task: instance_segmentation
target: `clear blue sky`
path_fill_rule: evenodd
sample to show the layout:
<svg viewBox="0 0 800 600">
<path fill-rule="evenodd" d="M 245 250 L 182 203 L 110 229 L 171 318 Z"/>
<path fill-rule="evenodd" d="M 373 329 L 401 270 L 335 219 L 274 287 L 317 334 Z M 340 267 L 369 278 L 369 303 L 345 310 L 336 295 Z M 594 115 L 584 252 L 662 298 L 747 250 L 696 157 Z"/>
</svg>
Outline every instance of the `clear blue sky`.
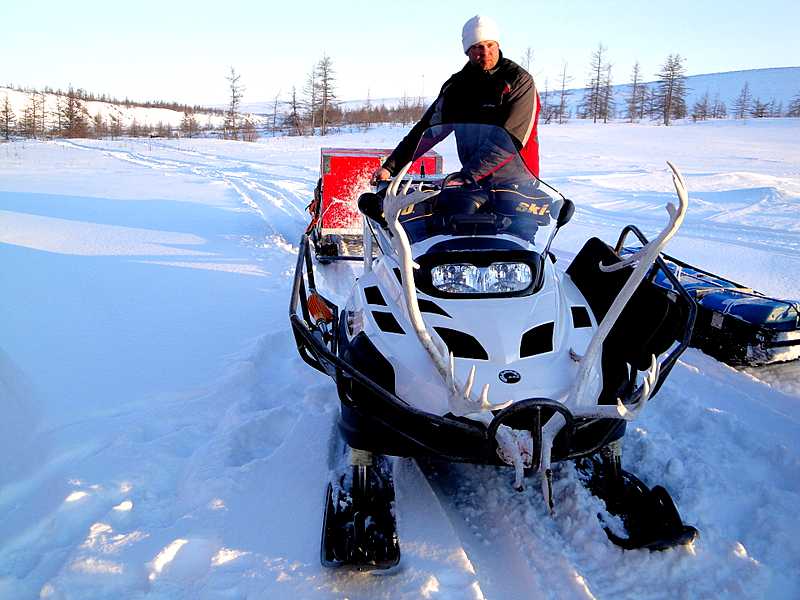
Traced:
<svg viewBox="0 0 800 600">
<path fill-rule="evenodd" d="M 554 85 L 564 61 L 576 87 L 584 83 L 592 50 L 601 42 L 607 47 L 615 84 L 628 81 L 633 63 L 638 60 L 649 80 L 669 53 L 681 53 L 690 75 L 743 69 L 800 65 L 800 0 L 772 0 L 764 4 L 740 1 L 675 0 L 665 3 L 608 0 L 500 1 L 494 2 L 410 0 L 401 3 L 334 0 L 176 2 L 167 0 L 101 1 L 4 0 L 0 4 L 0 84 L 61 87 L 72 86 L 134 99 L 161 99 L 204 104 L 227 102 L 225 74 L 232 65 L 242 74 L 246 102 L 266 101 L 278 94 L 288 95 L 295 84 L 299 91 L 312 64 L 325 52 L 334 60 L 340 99 L 434 94 L 446 77 L 465 63 L 459 36 L 463 22 L 476 13 L 491 15 L 500 25 L 503 54 L 519 62 L 527 47 L 534 49 L 532 71 L 540 88 Z"/>
</svg>

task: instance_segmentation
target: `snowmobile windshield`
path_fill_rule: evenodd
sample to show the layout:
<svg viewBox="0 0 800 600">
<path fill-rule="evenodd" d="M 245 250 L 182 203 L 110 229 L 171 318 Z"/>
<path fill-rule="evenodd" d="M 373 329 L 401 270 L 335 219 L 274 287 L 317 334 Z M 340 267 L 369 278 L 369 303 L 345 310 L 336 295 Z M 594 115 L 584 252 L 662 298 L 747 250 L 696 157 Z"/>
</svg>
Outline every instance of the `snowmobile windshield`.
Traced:
<svg viewBox="0 0 800 600">
<path fill-rule="evenodd" d="M 444 159 L 444 173 L 450 173 L 441 183 L 441 192 L 430 201 L 416 206 L 413 212 L 401 215 L 400 219 L 413 243 L 435 235 L 486 235 L 509 234 L 542 246 L 548 240 L 564 201 L 554 189 L 552 195 L 545 190 L 546 186 L 531 173 L 520 156 L 517 143 L 503 128 L 485 124 L 448 124 L 431 127 L 424 132 L 414 155 L 415 160 L 434 148 Z"/>
</svg>

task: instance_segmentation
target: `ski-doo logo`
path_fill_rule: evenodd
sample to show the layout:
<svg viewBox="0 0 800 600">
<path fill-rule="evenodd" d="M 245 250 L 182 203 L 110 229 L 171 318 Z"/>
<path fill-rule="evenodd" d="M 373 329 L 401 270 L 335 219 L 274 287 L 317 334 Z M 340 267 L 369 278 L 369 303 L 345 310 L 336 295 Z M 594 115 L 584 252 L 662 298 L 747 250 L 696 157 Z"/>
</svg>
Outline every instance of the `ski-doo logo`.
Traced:
<svg viewBox="0 0 800 600">
<path fill-rule="evenodd" d="M 513 370 L 504 370 L 499 373 L 499 378 L 501 382 L 509 384 L 513 384 L 519 382 L 521 379 L 521 375 L 517 372 Z"/>
<path fill-rule="evenodd" d="M 518 212 L 529 213 L 534 215 L 545 216 L 549 215 L 550 211 L 550 204 L 539 204 L 535 202 L 519 202 L 515 209 Z"/>
</svg>

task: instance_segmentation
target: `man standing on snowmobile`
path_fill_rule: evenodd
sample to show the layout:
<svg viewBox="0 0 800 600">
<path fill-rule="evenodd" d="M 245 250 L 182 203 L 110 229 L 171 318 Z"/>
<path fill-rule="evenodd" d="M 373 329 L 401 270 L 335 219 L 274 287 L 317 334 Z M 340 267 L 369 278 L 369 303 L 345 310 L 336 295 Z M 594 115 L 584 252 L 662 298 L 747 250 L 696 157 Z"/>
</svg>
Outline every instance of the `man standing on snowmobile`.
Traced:
<svg viewBox="0 0 800 600">
<path fill-rule="evenodd" d="M 538 131 L 539 98 L 532 76 L 520 66 L 503 56 L 499 46 L 499 30 L 495 22 L 487 17 L 476 15 L 465 23 L 462 30 L 462 43 L 469 60 L 467 64 L 444 83 L 438 96 L 419 121 L 405 137 L 373 176 L 374 181 L 386 180 L 395 175 L 411 160 L 424 131 L 435 125 L 455 123 L 479 123 L 500 126 L 509 133 L 528 170 L 539 177 Z M 488 166 L 468 174 L 477 181 L 493 173 L 497 167 Z"/>
</svg>

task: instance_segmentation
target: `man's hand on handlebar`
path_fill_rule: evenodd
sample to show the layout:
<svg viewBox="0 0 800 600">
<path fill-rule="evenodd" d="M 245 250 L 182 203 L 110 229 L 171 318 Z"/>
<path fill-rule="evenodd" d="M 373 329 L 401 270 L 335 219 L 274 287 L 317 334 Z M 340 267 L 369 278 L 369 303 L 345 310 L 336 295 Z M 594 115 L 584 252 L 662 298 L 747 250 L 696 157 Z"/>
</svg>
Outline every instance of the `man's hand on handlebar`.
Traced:
<svg viewBox="0 0 800 600">
<path fill-rule="evenodd" d="M 373 174 L 371 179 L 371 183 L 375 184 L 380 181 L 385 181 L 391 179 L 391 173 L 386 169 L 382 167 L 378 167 Z"/>
</svg>

